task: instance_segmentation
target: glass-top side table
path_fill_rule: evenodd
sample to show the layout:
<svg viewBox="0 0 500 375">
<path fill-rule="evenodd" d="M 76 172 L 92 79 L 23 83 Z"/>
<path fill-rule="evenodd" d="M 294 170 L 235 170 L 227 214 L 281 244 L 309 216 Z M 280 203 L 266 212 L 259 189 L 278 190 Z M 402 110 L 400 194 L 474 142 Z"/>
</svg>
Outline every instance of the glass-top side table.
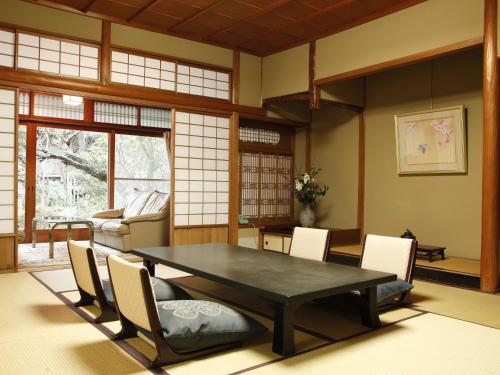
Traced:
<svg viewBox="0 0 500 375">
<path fill-rule="evenodd" d="M 53 259 L 54 255 L 54 243 L 53 232 L 56 227 L 64 225 L 67 227 L 67 241 L 69 242 L 71 239 L 71 230 L 73 225 L 86 225 L 89 229 L 89 238 L 90 246 L 93 247 L 94 245 L 94 239 L 93 226 L 92 222 L 86 219 L 70 216 L 43 216 L 33 218 L 32 223 L 32 247 L 35 248 L 36 246 L 36 229 L 37 223 L 46 223 L 49 227 L 48 231 L 49 241 L 49 258 Z"/>
</svg>

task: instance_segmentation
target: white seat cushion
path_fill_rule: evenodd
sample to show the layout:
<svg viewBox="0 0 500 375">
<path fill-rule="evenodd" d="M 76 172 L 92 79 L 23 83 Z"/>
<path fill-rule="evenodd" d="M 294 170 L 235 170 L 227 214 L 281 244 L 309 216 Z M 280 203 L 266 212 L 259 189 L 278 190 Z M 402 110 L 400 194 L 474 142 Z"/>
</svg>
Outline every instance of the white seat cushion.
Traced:
<svg viewBox="0 0 500 375">
<path fill-rule="evenodd" d="M 366 236 L 361 265 L 361 268 L 397 274 L 398 279 L 407 281 L 408 269 L 411 267 L 410 260 L 412 244 L 412 239 L 374 235 L 371 234 Z"/>
<path fill-rule="evenodd" d="M 290 248 L 289 255 L 313 260 L 322 261 L 325 253 L 325 248 L 327 245 L 329 230 L 325 229 L 306 228 L 300 227 L 295 227 Z"/>
<path fill-rule="evenodd" d="M 113 219 L 95 218 L 88 218 L 87 220 L 91 221 L 92 222 L 94 231 L 102 231 L 102 228 L 103 224 Z"/>
</svg>

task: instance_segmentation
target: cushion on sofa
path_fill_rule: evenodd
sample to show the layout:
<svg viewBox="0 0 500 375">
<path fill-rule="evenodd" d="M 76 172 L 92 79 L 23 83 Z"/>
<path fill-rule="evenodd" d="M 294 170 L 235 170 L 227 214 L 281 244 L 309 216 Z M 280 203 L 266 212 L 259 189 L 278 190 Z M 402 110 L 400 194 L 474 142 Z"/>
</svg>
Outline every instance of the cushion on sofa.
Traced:
<svg viewBox="0 0 500 375">
<path fill-rule="evenodd" d="M 102 223 L 101 229 L 102 231 L 111 232 L 115 235 L 121 235 L 121 236 L 125 235 L 130 234 L 130 230 L 128 224 L 125 224 L 121 223 L 122 219 L 111 219 L 113 220 L 109 220 L 103 224 Z"/>
<path fill-rule="evenodd" d="M 134 189 L 127 200 L 124 207 L 123 216 L 125 218 L 133 216 L 137 216 L 140 215 L 141 211 L 146 204 L 150 196 L 154 192 L 150 191 L 142 191 L 138 189 Z"/>
<path fill-rule="evenodd" d="M 86 219 L 92 222 L 94 231 L 100 232 L 102 229 L 103 224 L 113 219 L 97 218 L 92 217 L 93 218 Z"/>
<path fill-rule="evenodd" d="M 162 193 L 157 191 L 153 191 L 151 195 L 149 196 L 148 200 L 143 208 L 140 213 L 141 215 L 148 214 L 153 214 L 161 212 L 166 211 L 168 203 L 169 195 L 168 193 Z"/>
<path fill-rule="evenodd" d="M 211 301 L 189 300 L 171 300 L 157 303 L 159 315 L 164 337 L 167 342 L 173 349 L 178 351 L 187 350 L 191 351 L 198 350 L 222 344 L 245 340 L 259 333 L 266 331 L 265 327 L 254 319 L 223 305 Z M 149 332 L 144 332 L 147 336 Z"/>
<path fill-rule="evenodd" d="M 181 300 L 189 300 L 193 298 L 185 291 L 181 288 L 175 285 L 170 283 L 166 280 L 155 277 L 151 277 L 151 282 L 155 293 L 156 301 Z M 112 290 L 111 283 L 107 278 L 102 280 L 103 290 L 107 301 L 113 308 L 115 304 Z"/>
</svg>

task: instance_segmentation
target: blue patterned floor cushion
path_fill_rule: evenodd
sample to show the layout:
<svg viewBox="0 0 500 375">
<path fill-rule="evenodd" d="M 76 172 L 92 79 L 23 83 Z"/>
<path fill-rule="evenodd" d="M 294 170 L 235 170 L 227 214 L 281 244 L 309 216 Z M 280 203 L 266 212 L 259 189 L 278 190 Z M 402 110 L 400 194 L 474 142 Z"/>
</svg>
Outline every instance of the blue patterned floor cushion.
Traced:
<svg viewBox="0 0 500 375">
<path fill-rule="evenodd" d="M 245 340 L 255 335 L 267 331 L 265 327 L 254 319 L 228 307 L 215 302 L 195 300 L 177 300 L 171 301 L 158 302 L 157 305 L 164 337 L 171 348 L 177 351 L 190 351 L 199 350 L 213 346 Z"/>
<path fill-rule="evenodd" d="M 150 277 L 157 301 L 180 300 L 189 300 L 193 298 L 185 291 L 181 288 L 162 279 L 155 277 Z M 114 297 L 112 291 L 111 284 L 109 279 L 103 279 L 102 281 L 104 293 L 107 301 L 114 308 Z"/>
<path fill-rule="evenodd" d="M 388 299 L 392 297 L 395 297 L 403 292 L 411 290 L 413 287 L 413 285 L 403 280 L 399 279 L 398 280 L 378 285 L 377 288 L 377 303 Z"/>
</svg>

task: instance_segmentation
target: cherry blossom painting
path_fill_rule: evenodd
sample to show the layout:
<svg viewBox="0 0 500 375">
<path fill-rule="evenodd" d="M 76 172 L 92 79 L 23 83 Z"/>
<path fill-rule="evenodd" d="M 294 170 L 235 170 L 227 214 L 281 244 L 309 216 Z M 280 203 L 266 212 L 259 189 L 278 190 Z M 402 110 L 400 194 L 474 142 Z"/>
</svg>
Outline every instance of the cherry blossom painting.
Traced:
<svg viewBox="0 0 500 375">
<path fill-rule="evenodd" d="M 464 106 L 446 108 L 395 115 L 398 174 L 456 173 L 466 173 L 466 158 L 464 112 Z"/>
</svg>

